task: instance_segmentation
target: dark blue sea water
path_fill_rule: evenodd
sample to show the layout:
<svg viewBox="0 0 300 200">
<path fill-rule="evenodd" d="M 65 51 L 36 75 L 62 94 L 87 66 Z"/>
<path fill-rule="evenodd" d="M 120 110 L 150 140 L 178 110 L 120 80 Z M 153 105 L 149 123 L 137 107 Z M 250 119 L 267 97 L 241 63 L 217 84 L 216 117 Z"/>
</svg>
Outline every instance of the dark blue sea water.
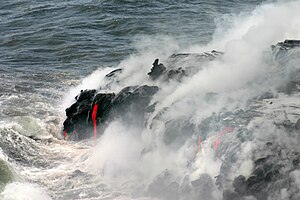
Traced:
<svg viewBox="0 0 300 200">
<path fill-rule="evenodd" d="M 115 65 L 135 51 L 133 43 L 142 36 L 167 35 L 173 37 L 184 46 L 207 43 L 211 40 L 215 29 L 215 20 L 225 14 L 238 13 L 242 11 L 249 11 L 262 2 L 257 0 L 245 1 L 238 0 L 232 1 L 156 1 L 104 1 L 100 0 L 84 1 L 77 0 L 65 1 L 33 1 L 29 0 L 15 1 L 2 0 L 0 10 L 0 32 L 1 70 L 11 71 L 12 69 L 24 71 L 40 71 L 44 72 L 55 71 L 73 72 L 86 74 L 99 67 Z"/>
<path fill-rule="evenodd" d="M 276 91 L 275 85 L 287 80 L 288 74 L 299 66 L 297 59 L 287 70 L 277 69 L 275 64 L 263 63 L 261 58 L 267 47 L 285 39 L 300 39 L 299 21 L 300 1 L 226 0 L 92 0 L 1 0 L 0 5 L 0 200 L 87 199 L 154 199 L 143 189 L 164 169 L 172 169 L 181 178 L 187 174 L 194 178 L 201 172 L 209 174 L 212 178 L 219 173 L 221 161 L 213 159 L 210 151 L 198 157 L 191 168 L 181 167 L 190 150 L 188 141 L 181 147 L 171 151 L 159 142 L 154 145 L 158 149 L 148 158 L 140 158 L 140 152 L 148 141 L 148 131 L 157 137 L 154 141 L 159 141 L 162 128 L 174 118 L 181 119 L 182 115 L 198 125 L 210 115 L 232 109 L 246 109 L 242 103 L 254 98 L 259 92 Z M 65 118 L 65 109 L 70 106 L 80 89 L 102 88 L 103 84 L 103 76 L 112 69 L 119 67 L 125 67 L 125 74 L 120 82 L 112 86 L 113 93 L 128 85 L 149 84 L 143 75 L 150 71 L 154 58 L 166 58 L 173 53 L 202 53 L 211 48 L 228 52 L 221 61 L 207 65 L 213 67 L 203 73 L 196 73 L 191 79 L 178 83 L 171 82 L 165 85 L 157 82 L 151 84 L 162 84 L 163 91 L 156 98 L 161 104 L 156 113 L 163 113 L 160 123 L 149 117 L 153 122 L 154 130 L 143 130 L 141 142 L 123 134 L 116 138 L 115 133 L 122 133 L 127 129 L 117 122 L 108 129 L 111 136 L 104 136 L 95 148 L 90 140 L 78 143 L 61 141 L 62 123 Z M 300 115 L 298 96 L 287 96 L 276 93 L 275 97 L 281 106 L 275 108 L 262 105 L 254 112 L 266 114 L 257 119 L 253 114 L 253 120 L 245 125 L 246 129 L 254 130 L 260 119 L 269 118 L 273 120 L 286 117 L 294 123 Z M 250 149 L 257 147 L 257 143 L 248 143 L 241 146 L 240 167 L 234 172 L 247 174 L 251 167 Z M 207 92 L 222 94 L 214 105 L 208 105 L 200 93 Z M 292 189 L 281 190 L 280 199 L 296 198 Z M 269 125 L 254 133 L 253 140 L 264 140 L 259 137 L 263 131 L 273 133 Z M 215 200 L 223 199 L 220 191 L 211 197 Z M 295 174 L 295 183 L 300 180 L 299 169 Z M 176 106 L 165 113 L 163 106 Z M 236 138 L 228 138 L 228 143 L 233 144 Z M 290 104 L 298 109 L 291 109 Z M 203 67 L 199 62 L 194 64 Z M 128 128 L 128 132 L 136 132 Z"/>
<path fill-rule="evenodd" d="M 0 8 L 0 97 L 10 98 L 12 94 L 19 96 L 23 94 L 26 101 L 25 105 L 22 101 L 13 102 L 7 101 L 3 102 L 1 115 L 4 119 L 6 115 L 13 116 L 22 114 L 27 115 L 28 111 L 11 112 L 11 105 L 15 106 L 13 110 L 23 106 L 27 107 L 31 96 L 37 96 L 43 102 L 50 102 L 61 101 L 62 93 L 77 82 L 98 68 L 103 68 L 109 66 L 114 66 L 138 51 L 135 44 L 147 37 L 151 39 L 143 46 L 151 48 L 158 43 L 160 38 L 171 37 L 182 47 L 188 47 L 194 44 L 205 44 L 212 40 L 212 36 L 215 30 L 215 21 L 226 15 L 249 11 L 262 3 L 262 1 L 253 0 L 249 1 L 156 1 L 127 1 L 94 0 L 88 1 L 74 0 L 62 1 L 2 0 Z M 33 101 L 30 108 L 37 102 Z"/>
</svg>

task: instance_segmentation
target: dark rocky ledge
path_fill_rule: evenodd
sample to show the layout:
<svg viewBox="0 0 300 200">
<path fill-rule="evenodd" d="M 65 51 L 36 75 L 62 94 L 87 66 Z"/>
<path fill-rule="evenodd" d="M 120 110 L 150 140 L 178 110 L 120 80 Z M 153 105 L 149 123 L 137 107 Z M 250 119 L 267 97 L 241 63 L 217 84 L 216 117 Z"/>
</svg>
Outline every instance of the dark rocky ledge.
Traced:
<svg viewBox="0 0 300 200">
<path fill-rule="evenodd" d="M 96 89 L 94 90 L 87 90 L 81 91 L 79 95 L 75 97 L 76 101 L 73 105 L 66 109 L 66 115 L 67 117 L 63 124 L 64 126 L 64 130 L 70 135 L 75 132 L 77 136 L 73 139 L 79 140 L 92 137 L 93 122 L 92 117 L 92 112 L 95 105 L 98 104 L 98 110 L 96 114 L 97 126 L 103 126 L 103 130 L 108 122 L 115 118 L 120 118 L 127 121 L 127 122 L 143 124 L 144 117 L 145 113 L 151 111 L 153 106 L 148 106 L 154 94 L 158 92 L 159 88 L 158 86 L 150 86 L 144 85 L 142 86 L 130 86 L 126 87 L 116 94 L 114 93 L 98 93 Z M 148 74 L 150 80 L 170 81 L 171 80 L 180 82 L 183 78 L 187 78 L 198 72 L 203 67 L 201 64 L 221 57 L 224 53 L 214 50 L 203 54 L 187 53 L 173 54 L 165 61 L 166 65 L 159 63 L 159 58 L 154 61 L 153 66 Z M 300 70 L 291 74 L 289 82 L 277 90 L 290 94 L 294 92 L 299 92 L 300 84 Z M 300 46 L 300 40 L 286 40 L 284 41 L 272 46 L 272 49 L 279 49 L 279 51 L 286 51 Z M 123 72 L 123 69 L 116 69 L 106 75 L 107 82 L 110 84 L 118 80 L 118 76 Z M 196 62 L 198 66 L 194 66 Z M 111 88 L 107 84 L 107 88 Z"/>
</svg>

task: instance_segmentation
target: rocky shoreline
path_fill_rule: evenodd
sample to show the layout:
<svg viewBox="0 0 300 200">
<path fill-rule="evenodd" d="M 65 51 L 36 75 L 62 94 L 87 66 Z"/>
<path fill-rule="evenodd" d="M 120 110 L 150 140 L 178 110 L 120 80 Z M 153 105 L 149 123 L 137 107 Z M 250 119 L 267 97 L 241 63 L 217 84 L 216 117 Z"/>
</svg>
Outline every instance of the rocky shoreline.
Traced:
<svg viewBox="0 0 300 200">
<path fill-rule="evenodd" d="M 188 175 L 180 181 L 171 172 L 167 170 L 158 175 L 148 187 L 148 196 L 160 197 L 167 199 L 195 199 L 201 196 L 202 199 L 212 199 L 213 190 L 211 188 L 216 187 L 223 191 L 223 200 L 234 200 L 243 199 L 250 196 L 254 197 L 258 200 L 272 198 L 272 195 L 278 195 L 278 191 L 282 193 L 287 192 L 294 193 L 289 198 L 295 200 L 300 198 L 298 189 L 296 186 L 297 179 L 291 177 L 291 173 L 299 173 L 300 167 L 300 151 L 296 149 L 290 149 L 285 144 L 281 144 L 271 141 L 262 141 L 260 147 L 253 154 L 253 169 L 249 177 L 242 175 L 237 176 L 232 179 L 230 177 L 231 167 L 232 163 L 235 163 L 238 155 L 234 151 L 219 152 L 225 158 L 220 169 L 220 174 L 213 180 L 208 174 L 200 174 L 198 179 L 192 181 Z M 160 91 L 159 86 L 153 86 L 144 85 L 140 86 L 130 86 L 126 87 L 117 93 L 98 93 L 97 90 L 83 90 L 76 98 L 76 102 L 65 110 L 67 118 L 64 123 L 64 131 L 71 135 L 75 132 L 76 136 L 75 141 L 92 137 L 92 131 L 95 126 L 93 122 L 93 110 L 97 104 L 98 109 L 96 113 L 96 126 L 101 127 L 102 132 L 109 123 L 116 118 L 121 119 L 129 123 L 135 123 L 142 127 L 145 125 L 145 115 L 154 111 L 155 103 L 150 105 L 152 97 Z M 175 121 L 170 121 L 165 124 L 166 128 L 164 135 L 164 142 L 168 145 L 174 144 L 175 138 L 185 138 L 192 137 L 196 129 L 199 132 L 204 133 L 211 130 L 210 124 L 216 124 L 220 123 L 220 118 L 229 120 L 221 122 L 220 127 L 236 127 L 231 134 L 236 134 L 240 141 L 236 144 L 228 144 L 237 149 L 241 148 L 241 143 L 252 139 L 251 131 L 246 128 L 249 122 L 254 118 L 261 115 L 257 110 L 251 108 L 248 110 L 238 110 L 234 112 L 227 112 L 215 115 L 203 120 L 202 123 L 197 126 L 187 123 L 183 120 Z M 157 58 L 154 62 L 153 66 L 148 74 L 148 78 L 153 81 L 159 80 L 167 82 L 171 80 L 179 82 L 184 78 L 192 76 L 194 71 L 193 67 L 188 66 L 182 67 L 181 64 L 188 61 L 189 58 L 201 60 L 213 60 L 222 57 L 223 53 L 216 51 L 200 54 L 175 54 L 169 57 L 168 65 L 161 64 Z M 287 95 L 296 94 L 300 92 L 300 70 L 295 70 L 290 76 L 287 84 L 277 90 Z M 300 123 L 300 117 L 295 123 L 288 120 L 272 124 L 299 142 Z M 300 48 L 300 40 L 286 40 L 270 47 L 275 54 L 279 60 L 288 51 Z M 265 93 L 253 100 L 266 102 L 273 105 L 273 99 L 277 99 L 271 94 Z M 122 69 L 117 69 L 106 75 L 107 80 L 117 78 L 122 73 Z M 179 134 L 174 136 L 174 129 Z M 209 94 L 212 99 L 215 94 Z M 147 153 L 145 150 L 142 154 Z M 263 156 L 260 152 L 264 152 Z"/>
</svg>

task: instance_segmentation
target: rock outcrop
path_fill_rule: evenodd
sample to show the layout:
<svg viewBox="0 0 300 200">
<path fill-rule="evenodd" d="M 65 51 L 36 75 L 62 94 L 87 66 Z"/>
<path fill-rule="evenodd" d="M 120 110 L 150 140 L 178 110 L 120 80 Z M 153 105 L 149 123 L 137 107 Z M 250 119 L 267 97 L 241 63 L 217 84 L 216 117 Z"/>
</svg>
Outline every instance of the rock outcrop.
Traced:
<svg viewBox="0 0 300 200">
<path fill-rule="evenodd" d="M 145 113 L 153 108 L 149 104 L 152 97 L 159 89 L 158 86 L 130 86 L 126 87 L 116 94 L 114 93 L 98 93 L 97 88 L 94 90 L 84 90 L 75 98 L 76 102 L 65 110 L 67 118 L 64 122 L 64 131 L 70 134 L 74 132 L 78 135 L 76 139 L 84 139 L 92 136 L 91 131 L 93 127 L 92 112 L 95 105 L 98 105 L 98 109 L 96 119 L 98 125 L 104 125 L 114 118 L 121 118 L 127 121 L 138 122 L 142 125 Z M 159 63 L 159 58 L 154 61 L 153 66 L 148 74 L 150 80 L 155 81 L 159 80 L 164 82 L 172 80 L 180 82 L 183 78 L 187 78 L 198 72 L 200 70 L 206 66 L 201 64 L 221 57 L 224 53 L 213 50 L 213 51 L 200 54 L 194 54 L 184 53 L 171 55 L 166 61 L 166 65 Z M 291 73 L 288 83 L 277 90 L 281 89 L 288 93 L 299 91 L 300 85 L 299 71 Z M 285 40 L 285 41 L 272 46 L 273 51 L 278 54 L 297 47 L 300 47 L 300 40 Z M 185 129 L 198 128 L 191 125 L 172 121 L 165 125 L 171 129 L 166 130 L 165 138 L 167 143 L 172 143 L 172 138 L 168 139 L 168 133 L 177 126 L 185 132 Z M 117 82 L 120 74 L 123 73 L 123 69 L 115 69 L 104 77 L 109 80 L 108 83 Z M 218 94 L 207 94 L 207 98 L 213 98 Z M 196 62 L 198 66 L 194 66 Z M 194 133 L 188 134 L 186 135 L 188 136 Z M 181 138 L 180 134 L 177 138 Z M 299 127 L 299 125 L 294 126 Z"/>
<path fill-rule="evenodd" d="M 139 87 L 135 86 L 127 87 L 122 90 L 117 94 L 113 93 L 99 93 L 95 90 L 84 90 L 74 99 L 78 100 L 66 110 L 67 119 L 64 122 L 64 130 L 68 133 L 76 132 L 78 141 L 79 140 L 93 136 L 92 135 L 93 122 L 92 119 L 92 111 L 95 105 L 98 105 L 97 115 L 96 116 L 97 124 L 103 125 L 110 120 L 114 118 L 123 118 L 123 120 L 129 121 L 136 122 L 136 119 L 143 120 L 143 116 L 150 101 L 152 96 L 158 91 L 158 86 L 149 86 L 145 85 Z M 132 118 L 134 113 L 135 119 Z"/>
<path fill-rule="evenodd" d="M 75 135 L 75 137 L 68 137 L 73 140 L 81 140 L 87 138 L 92 137 L 93 122 L 92 117 L 92 112 L 95 105 L 98 105 L 97 115 L 96 117 L 97 125 L 105 127 L 108 122 L 115 118 L 121 118 L 127 122 L 143 124 L 144 114 L 152 109 L 153 105 L 149 106 L 150 101 L 152 97 L 159 89 L 157 86 L 149 86 L 145 85 L 143 86 L 129 86 L 124 88 L 118 93 L 98 93 L 96 89 L 92 90 L 82 90 L 79 95 L 75 97 L 76 102 L 68 108 L 66 110 L 66 115 L 67 117 L 63 124 L 64 126 L 64 131 L 69 135 Z M 179 81 L 184 77 L 191 75 L 200 69 L 189 64 L 194 62 L 196 60 L 200 62 L 205 62 L 216 58 L 222 55 L 222 52 L 213 51 L 202 54 L 174 54 L 170 56 L 167 62 L 168 63 L 168 67 L 161 63 L 159 63 L 159 58 L 154 61 L 153 66 L 148 74 L 150 79 L 154 81 L 160 79 L 164 81 L 172 80 Z M 118 81 L 118 77 L 124 70 L 120 68 L 109 72 L 105 77 L 107 80 L 108 84 Z"/>
</svg>

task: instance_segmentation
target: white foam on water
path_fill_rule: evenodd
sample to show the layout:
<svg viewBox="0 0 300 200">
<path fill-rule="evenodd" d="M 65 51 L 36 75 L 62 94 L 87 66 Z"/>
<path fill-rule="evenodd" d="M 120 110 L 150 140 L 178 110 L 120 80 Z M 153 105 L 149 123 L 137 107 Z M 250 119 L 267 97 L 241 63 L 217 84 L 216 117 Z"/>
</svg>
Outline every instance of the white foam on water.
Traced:
<svg viewBox="0 0 300 200">
<path fill-rule="evenodd" d="M 8 184 L 3 191 L 0 196 L 2 200 L 52 200 L 52 199 L 47 193 L 45 190 L 36 185 L 31 184 L 27 183 L 13 182 L 15 183 Z"/>
</svg>

